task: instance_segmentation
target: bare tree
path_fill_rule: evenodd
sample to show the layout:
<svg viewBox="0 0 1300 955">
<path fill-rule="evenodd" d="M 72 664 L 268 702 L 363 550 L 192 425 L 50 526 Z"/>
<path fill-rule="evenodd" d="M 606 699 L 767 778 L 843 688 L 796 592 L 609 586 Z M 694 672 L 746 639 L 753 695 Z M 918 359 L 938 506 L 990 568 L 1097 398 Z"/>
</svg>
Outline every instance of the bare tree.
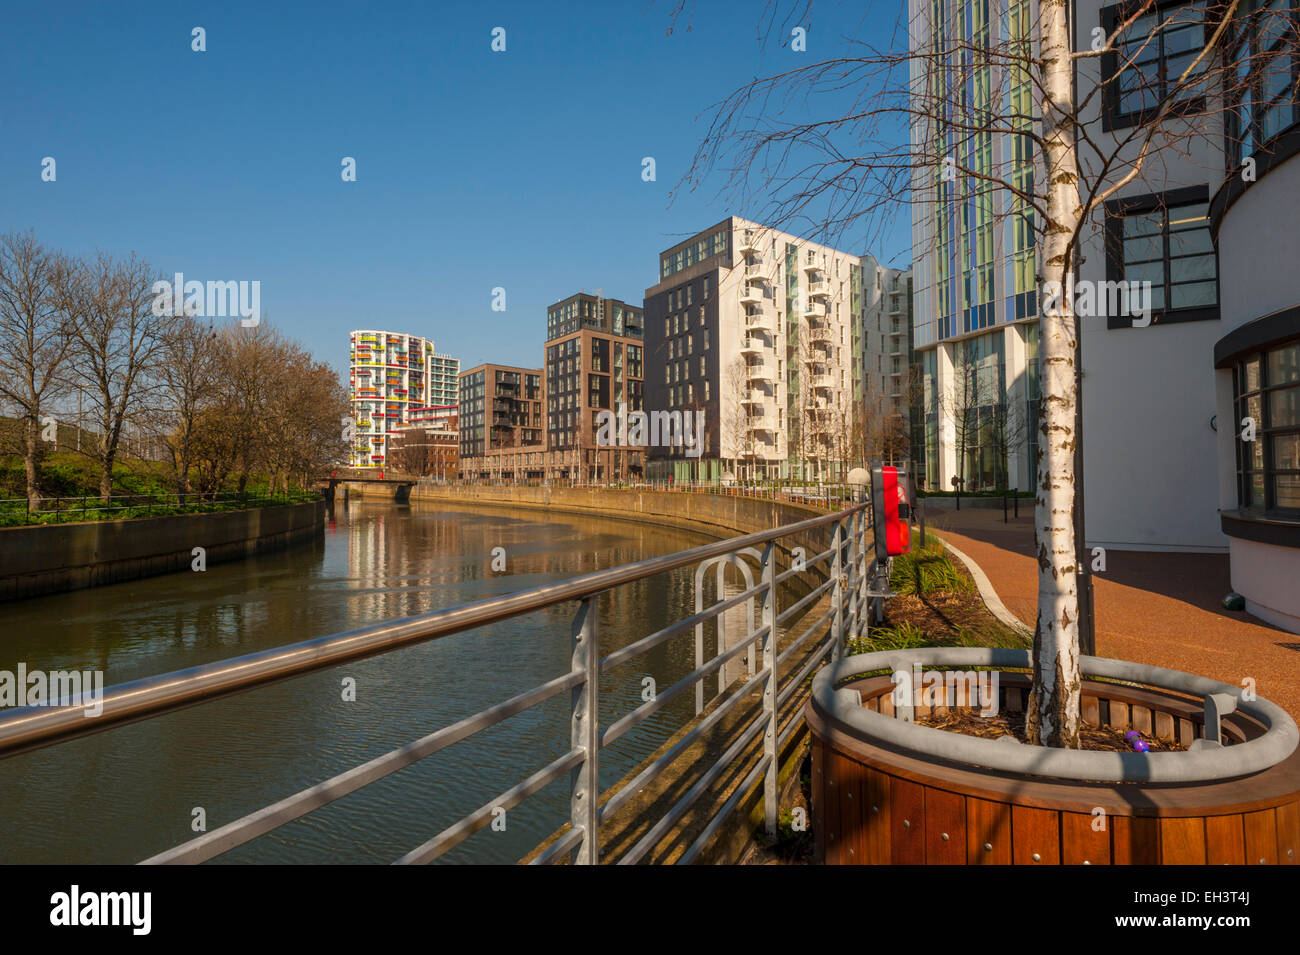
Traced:
<svg viewBox="0 0 1300 955">
<path fill-rule="evenodd" d="M 214 400 L 220 355 L 217 346 L 215 329 L 189 315 L 181 315 L 174 318 L 162 331 L 158 375 L 160 385 L 158 422 L 162 440 L 169 453 L 174 472 L 174 483 L 179 496 L 191 491 L 190 471 L 193 462 L 201 413 Z"/>
<path fill-rule="evenodd" d="M 755 389 L 749 378 L 746 361 L 743 355 L 735 355 L 726 367 L 724 393 L 720 397 L 720 405 L 727 425 L 722 429 L 722 436 L 730 444 L 722 455 L 736 461 L 739 481 L 746 479 L 746 470 L 752 468 L 758 456 L 759 444 L 756 431 L 751 428 L 750 399 Z"/>
<path fill-rule="evenodd" d="M 148 265 L 133 255 L 121 261 L 101 253 L 93 262 L 77 262 L 67 284 L 66 299 L 75 341 L 76 373 L 89 398 L 99 435 L 88 451 L 100 468 L 100 495 L 106 500 L 111 496 L 113 471 L 126 424 L 148 411 L 162 342 L 163 321 L 170 319 L 155 313 L 153 283 Z"/>
<path fill-rule="evenodd" d="M 42 449 L 43 420 L 66 390 L 65 365 L 73 348 L 68 316 L 62 307 L 61 292 L 67 276 L 67 264 L 60 256 L 42 247 L 32 232 L 11 233 L 0 238 L 0 402 L 13 411 L 20 424 L 19 444 L 24 463 L 26 495 L 29 507 L 34 510 L 40 507 L 39 465 Z"/>
<path fill-rule="evenodd" d="M 1023 2 L 994 3 L 983 22 L 1009 25 L 1006 41 L 977 33 L 968 40 L 961 29 L 927 30 L 925 23 L 902 21 L 894 36 L 904 45 L 912 35 L 922 39 L 915 49 L 879 49 L 860 42 L 852 55 L 826 59 L 747 83 L 720 103 L 680 189 L 696 187 L 715 170 L 725 170 L 726 187 L 744 205 L 765 204 L 764 222 L 789 230 L 804 222 L 829 241 L 848 231 L 878 238 L 894 215 L 909 202 L 966 200 L 989 204 L 989 224 L 1011 221 L 1029 240 L 1023 250 L 1036 269 L 1041 387 L 1035 520 L 1039 547 L 1039 600 L 1033 652 L 1034 687 L 1027 728 L 1032 742 L 1077 748 L 1080 717 L 1078 551 L 1074 524 L 1078 338 L 1074 302 L 1067 297 L 1048 309 L 1044 290 L 1069 287 L 1081 263 L 1085 237 L 1095 234 L 1107 201 L 1147 172 L 1158 176 L 1162 157 L 1208 141 L 1217 150 L 1224 141 L 1223 117 L 1241 98 L 1233 92 L 1259 65 L 1217 57 L 1216 48 L 1239 18 L 1240 0 L 1229 0 L 1209 12 L 1204 34 L 1174 74 L 1153 76 L 1135 66 L 1160 33 L 1203 8 L 1158 9 L 1155 0 L 1137 0 L 1110 32 L 1076 52 L 1071 45 L 1071 5 L 1065 0 L 1040 0 L 1036 9 Z M 1135 82 L 1154 86 L 1152 106 L 1123 131 L 1105 130 L 1097 101 Z M 1116 61 L 1075 98 L 1076 70 L 1083 64 Z M 999 163 L 982 161 L 990 136 L 1005 136 L 1016 149 Z M 825 116 L 805 118 L 787 107 L 817 102 L 820 94 L 834 105 Z M 1293 26 L 1282 43 L 1258 56 L 1291 57 L 1296 47 Z M 780 17 L 774 4 L 765 21 L 771 36 Z M 1007 200 L 993 208 L 992 194 Z"/>
</svg>

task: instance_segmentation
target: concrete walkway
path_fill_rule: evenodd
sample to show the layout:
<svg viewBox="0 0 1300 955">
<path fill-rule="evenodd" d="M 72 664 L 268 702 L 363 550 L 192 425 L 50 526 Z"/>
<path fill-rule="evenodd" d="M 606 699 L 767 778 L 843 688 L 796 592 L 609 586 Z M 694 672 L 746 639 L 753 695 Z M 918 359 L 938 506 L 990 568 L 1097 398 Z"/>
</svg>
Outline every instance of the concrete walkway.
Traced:
<svg viewBox="0 0 1300 955">
<path fill-rule="evenodd" d="M 1097 655 L 1118 658 L 1199 674 L 1239 687 L 1245 677 L 1254 678 L 1258 694 L 1280 705 L 1300 721 L 1300 636 L 1277 629 L 1247 614 L 1224 611 L 1219 602 L 1230 591 L 1228 555 L 1181 554 L 1107 550 L 1105 573 L 1094 573 Z M 981 566 L 1008 610 L 1033 629 L 1037 610 L 1037 566 L 1034 554 L 1032 504 L 1021 501 L 1021 517 L 1003 524 L 1001 510 L 970 509 L 929 514 L 928 525 Z"/>
</svg>

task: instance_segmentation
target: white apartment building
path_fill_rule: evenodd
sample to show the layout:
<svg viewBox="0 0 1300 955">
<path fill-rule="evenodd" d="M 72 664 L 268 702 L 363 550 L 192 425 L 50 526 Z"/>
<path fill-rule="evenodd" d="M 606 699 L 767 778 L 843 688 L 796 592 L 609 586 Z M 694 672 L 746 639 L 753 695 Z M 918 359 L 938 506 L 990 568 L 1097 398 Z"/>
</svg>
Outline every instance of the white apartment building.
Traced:
<svg viewBox="0 0 1300 955">
<path fill-rule="evenodd" d="M 737 480 L 794 479 L 835 479 L 862 457 L 854 442 L 862 424 L 853 402 L 855 316 L 860 316 L 862 271 L 859 257 L 733 216 L 660 253 L 660 281 L 645 294 L 645 411 L 703 413 L 704 441 L 693 450 L 685 445 L 649 448 L 647 474 L 653 479 L 716 480 L 730 472 Z"/>
<path fill-rule="evenodd" d="M 350 392 L 355 434 L 349 462 L 351 466 L 383 468 L 388 457 L 390 437 L 400 425 L 412 421 L 412 412 L 458 401 L 459 360 L 436 354 L 433 341 L 416 335 L 379 330 L 356 330 L 350 334 Z"/>
<path fill-rule="evenodd" d="M 1300 22 L 1296 6 L 1250 0 L 1239 7 L 1207 69 L 1214 78 L 1184 92 L 1170 87 L 1217 28 L 1208 4 L 1167 0 L 1125 30 L 1119 53 L 1078 59 L 1076 84 L 1090 143 L 1079 145 L 1084 168 L 1101 168 L 1096 146 L 1108 154 L 1169 99 L 1178 107 L 1162 126 L 1179 144 L 1148 155 L 1140 174 L 1111 197 L 1087 223 L 1076 284 L 1151 283 L 1150 314 L 1138 317 L 1109 308 L 1080 319 L 1086 545 L 1133 550 L 1229 552 L 1232 585 L 1255 616 L 1300 633 L 1300 275 L 1294 264 L 1293 224 L 1300 215 L 1300 118 L 1294 41 Z M 1034 422 L 1038 404 L 1035 254 L 1008 213 L 1016 200 L 996 189 L 989 203 L 973 203 L 984 187 L 962 179 L 946 184 L 921 171 L 914 178 L 913 240 L 916 253 L 915 335 L 926 373 L 926 440 L 934 487 L 945 487 L 961 469 L 952 396 L 960 382 L 975 380 L 1005 409 L 1023 405 Z M 954 0 L 911 0 L 911 46 L 946 45 L 972 33 Z M 1121 7 L 1090 0 L 1073 8 L 1073 34 L 1080 39 L 1116 29 Z M 1003 133 L 961 165 L 1003 171 L 1027 159 Z M 1022 487 L 1031 487 L 1035 428 L 1024 441 L 1003 452 L 1002 471 Z M 985 14 L 995 41 L 1018 27 L 1032 29 L 1032 5 L 1013 2 Z M 1004 111 L 1021 91 L 990 68 L 981 88 L 1006 97 L 990 106 Z M 978 453 L 966 459 L 966 482 L 989 474 Z M 917 124 L 914 145 L 943 134 L 935 124 Z M 1136 156 L 1137 141 L 1118 153 L 1120 170 Z M 1088 95 L 1128 63 L 1100 95 Z"/>
</svg>

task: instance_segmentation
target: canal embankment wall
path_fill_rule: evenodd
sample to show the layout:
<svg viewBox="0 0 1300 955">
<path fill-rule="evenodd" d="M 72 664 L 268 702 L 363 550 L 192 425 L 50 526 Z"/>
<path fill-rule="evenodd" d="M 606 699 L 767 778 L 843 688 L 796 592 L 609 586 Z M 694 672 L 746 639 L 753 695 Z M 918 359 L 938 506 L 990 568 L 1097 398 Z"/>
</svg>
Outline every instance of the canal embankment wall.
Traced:
<svg viewBox="0 0 1300 955">
<path fill-rule="evenodd" d="M 520 486 L 418 485 L 411 490 L 411 503 L 450 503 L 505 507 L 539 508 L 569 513 L 585 513 L 704 531 L 725 537 L 756 532 L 807 519 L 827 512 L 812 506 L 736 495 L 610 488 Z M 393 501 L 393 490 L 383 485 L 349 484 L 350 498 Z"/>
<path fill-rule="evenodd" d="M 196 549 L 201 546 L 206 565 L 236 560 L 282 548 L 324 535 L 325 502 L 317 501 L 208 513 L 182 514 L 151 518 L 0 528 L 0 601 L 31 597 L 193 569 Z"/>
</svg>

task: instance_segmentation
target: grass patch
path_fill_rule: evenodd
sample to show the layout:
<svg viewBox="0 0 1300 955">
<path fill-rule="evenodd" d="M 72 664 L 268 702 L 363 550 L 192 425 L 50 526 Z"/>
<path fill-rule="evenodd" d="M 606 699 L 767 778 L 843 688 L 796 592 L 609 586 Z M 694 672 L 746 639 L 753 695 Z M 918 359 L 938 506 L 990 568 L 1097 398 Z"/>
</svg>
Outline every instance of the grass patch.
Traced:
<svg viewBox="0 0 1300 955">
<path fill-rule="evenodd" d="M 885 602 L 886 622 L 870 629 L 866 636 L 847 640 L 847 653 L 852 654 L 931 647 L 991 647 L 1025 649 L 1030 646 L 1030 638 L 1000 622 L 985 606 L 973 581 L 964 567 L 958 564 L 938 539 L 931 537 L 926 546 L 894 559 L 890 581 L 891 590 L 898 595 Z"/>
<path fill-rule="evenodd" d="M 923 597 L 946 594 L 972 594 L 976 592 L 975 584 L 965 572 L 957 567 L 946 549 L 936 537 L 931 534 L 925 548 L 916 548 L 908 553 L 894 558 L 890 580 L 891 588 L 900 595 Z"/>
</svg>

